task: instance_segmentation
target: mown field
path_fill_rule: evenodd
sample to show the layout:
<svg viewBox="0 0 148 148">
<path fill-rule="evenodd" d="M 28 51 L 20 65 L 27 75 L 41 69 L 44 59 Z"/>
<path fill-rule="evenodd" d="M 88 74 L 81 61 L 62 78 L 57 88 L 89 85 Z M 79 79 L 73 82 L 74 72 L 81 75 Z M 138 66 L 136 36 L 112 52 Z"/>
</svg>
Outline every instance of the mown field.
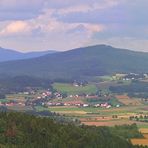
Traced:
<svg viewBox="0 0 148 148">
<path fill-rule="evenodd" d="M 140 128 L 139 131 L 143 134 L 143 138 L 138 138 L 140 139 L 137 138 L 131 139 L 132 144 L 135 145 L 139 145 L 148 146 L 148 128 Z"/>
</svg>

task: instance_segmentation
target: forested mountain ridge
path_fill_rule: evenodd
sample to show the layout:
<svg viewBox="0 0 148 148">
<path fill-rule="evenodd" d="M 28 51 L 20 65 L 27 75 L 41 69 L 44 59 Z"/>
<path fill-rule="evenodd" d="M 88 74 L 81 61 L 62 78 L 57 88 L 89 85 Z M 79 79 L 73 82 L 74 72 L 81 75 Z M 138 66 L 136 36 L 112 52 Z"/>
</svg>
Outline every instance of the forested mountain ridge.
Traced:
<svg viewBox="0 0 148 148">
<path fill-rule="evenodd" d="M 138 52 L 133 51 L 124 49 L 112 48 L 114 47 L 103 45 L 95 45 L 97 46 L 92 46 L 81 48 L 71 50 L 63 52 L 51 54 L 48 54 L 44 56 L 37 58 L 30 59 L 26 60 L 22 60 L 7 62 L 0 63 L 0 74 L 8 74 L 13 76 L 20 75 L 28 75 L 40 77 L 44 77 L 54 79 L 67 78 L 65 79 L 71 78 L 75 78 L 83 76 L 93 76 L 110 74 L 118 72 L 122 72 L 126 73 L 131 72 L 139 73 L 143 72 L 144 73 L 148 72 L 148 53 Z"/>
</svg>

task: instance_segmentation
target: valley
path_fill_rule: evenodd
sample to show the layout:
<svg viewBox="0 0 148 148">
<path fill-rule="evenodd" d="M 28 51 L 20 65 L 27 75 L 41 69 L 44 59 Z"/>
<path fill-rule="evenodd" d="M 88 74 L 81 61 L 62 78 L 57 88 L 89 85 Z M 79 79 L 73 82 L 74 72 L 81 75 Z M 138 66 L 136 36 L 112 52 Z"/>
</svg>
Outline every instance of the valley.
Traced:
<svg viewBox="0 0 148 148">
<path fill-rule="evenodd" d="M 147 133 L 142 133 L 148 129 L 148 75 L 145 68 L 146 62 L 143 67 L 140 73 L 134 71 L 128 73 L 129 69 L 133 69 L 133 63 L 130 63 L 128 68 L 121 65 L 126 61 L 123 61 L 117 65 L 109 63 L 113 60 L 114 56 L 110 59 L 108 65 L 102 56 L 108 57 L 108 53 L 115 51 L 116 52 L 122 52 L 126 55 L 127 53 L 134 54 L 134 59 L 136 55 L 148 58 L 145 54 L 128 51 L 117 50 L 109 46 L 99 45 L 101 46 L 97 46 L 73 50 L 66 52 L 56 53 L 36 58 L 37 59 L 22 60 L 14 66 L 16 62 L 16 61 L 0 63 L 0 73 L 5 71 L 7 69 L 7 65 L 12 64 L 14 67 L 13 70 L 9 69 L 7 73 L 11 75 L 0 74 L 0 108 L 1 112 L 23 112 L 23 113 L 43 118 L 48 118 L 58 123 L 66 125 L 71 124 L 75 126 L 85 126 L 89 128 L 95 127 L 102 128 L 124 128 L 124 126 L 136 126 L 136 132 L 138 132 L 138 137 L 134 134 L 127 138 L 134 145 L 147 145 Z M 92 67 L 101 60 L 106 66 Z M 99 61 L 94 61 L 96 52 L 100 56 Z M 115 72 L 120 66 L 122 68 L 121 73 Z M 102 48 L 107 50 L 106 51 L 105 55 L 101 54 L 103 53 Z M 88 63 L 87 67 L 82 67 L 83 63 Z M 36 69 L 33 73 L 30 64 Z M 46 68 L 45 64 L 48 59 L 49 64 Z M 18 73 L 22 67 L 24 64 L 22 73 Z M 86 54 L 80 58 L 78 54 Z M 93 52 L 88 51 L 93 47 Z M 112 71 L 108 66 L 113 66 Z M 104 69 L 105 68 L 109 69 L 109 73 Z M 73 60 L 73 54 L 77 58 Z M 55 63 L 52 60 L 58 58 Z M 41 62 L 44 65 L 38 67 Z M 64 59 L 66 54 L 68 58 Z M 47 67 L 51 67 L 50 71 Z M 62 62 L 67 63 L 63 65 Z M 26 63 L 28 66 L 25 68 Z M 37 71 L 41 68 L 40 72 Z M 73 65 L 71 69 L 71 64 Z"/>
<path fill-rule="evenodd" d="M 86 0 L 0 0 L 0 148 L 148 148 L 148 26 L 147 16 L 148 12 L 148 0 Z"/>
<path fill-rule="evenodd" d="M 1 107 L 5 107 L 10 110 L 27 111 L 33 111 L 33 110 L 37 112 L 46 111 L 54 112 L 71 119 L 75 119 L 79 120 L 83 124 L 87 125 L 106 126 L 113 126 L 118 125 L 131 124 L 136 123 L 139 128 L 148 128 L 148 117 L 147 96 L 144 97 L 143 94 L 147 93 L 146 90 L 143 92 L 134 92 L 139 83 L 140 87 L 143 84 L 143 91 L 145 84 L 143 81 L 147 81 L 147 77 L 141 77 L 137 78 L 137 74 L 135 79 L 133 75 L 133 77 L 126 80 L 125 81 L 125 77 L 130 76 L 130 75 L 123 76 L 119 78 L 117 75 L 105 77 L 100 77 L 96 82 L 92 81 L 91 82 L 83 81 L 74 81 L 70 83 L 53 82 L 48 84 L 42 87 L 29 87 L 28 85 L 21 90 L 16 90 L 16 92 L 12 92 L 5 95 L 5 99 L 1 98 L 0 102 Z M 130 92 L 118 92 L 120 87 L 125 88 L 131 86 L 135 89 Z M 112 92 L 113 87 L 115 91 L 116 86 L 118 88 L 116 92 Z M 141 96 L 142 97 L 135 97 L 135 94 Z M 133 96 L 130 95 L 133 94 Z"/>
</svg>

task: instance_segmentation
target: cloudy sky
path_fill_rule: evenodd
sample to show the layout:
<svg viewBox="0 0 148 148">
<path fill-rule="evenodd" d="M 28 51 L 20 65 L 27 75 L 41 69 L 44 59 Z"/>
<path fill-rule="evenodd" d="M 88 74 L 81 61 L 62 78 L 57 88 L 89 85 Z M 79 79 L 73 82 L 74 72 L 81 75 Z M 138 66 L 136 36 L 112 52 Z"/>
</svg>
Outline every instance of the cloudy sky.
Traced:
<svg viewBox="0 0 148 148">
<path fill-rule="evenodd" d="M 148 0 L 0 0 L 0 46 L 26 52 L 28 51 L 53 49 L 60 50 L 66 50 L 78 47 L 97 44 L 108 44 L 116 47 L 127 48 L 135 50 L 146 51 L 148 52 L 148 21 L 147 17 L 148 11 Z"/>
</svg>

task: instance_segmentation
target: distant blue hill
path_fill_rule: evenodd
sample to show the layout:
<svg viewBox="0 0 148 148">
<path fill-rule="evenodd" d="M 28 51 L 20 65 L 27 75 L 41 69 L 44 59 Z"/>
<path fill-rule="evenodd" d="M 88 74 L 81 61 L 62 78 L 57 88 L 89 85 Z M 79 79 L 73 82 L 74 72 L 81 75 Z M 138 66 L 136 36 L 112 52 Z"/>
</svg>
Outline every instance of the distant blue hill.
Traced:
<svg viewBox="0 0 148 148">
<path fill-rule="evenodd" d="M 1 47 L 0 48 L 0 62 L 9 61 L 16 60 L 27 59 L 39 57 L 47 54 L 51 54 L 57 52 L 53 50 L 52 50 L 37 52 L 32 52 L 24 53 L 9 49 L 5 49 Z"/>
</svg>

